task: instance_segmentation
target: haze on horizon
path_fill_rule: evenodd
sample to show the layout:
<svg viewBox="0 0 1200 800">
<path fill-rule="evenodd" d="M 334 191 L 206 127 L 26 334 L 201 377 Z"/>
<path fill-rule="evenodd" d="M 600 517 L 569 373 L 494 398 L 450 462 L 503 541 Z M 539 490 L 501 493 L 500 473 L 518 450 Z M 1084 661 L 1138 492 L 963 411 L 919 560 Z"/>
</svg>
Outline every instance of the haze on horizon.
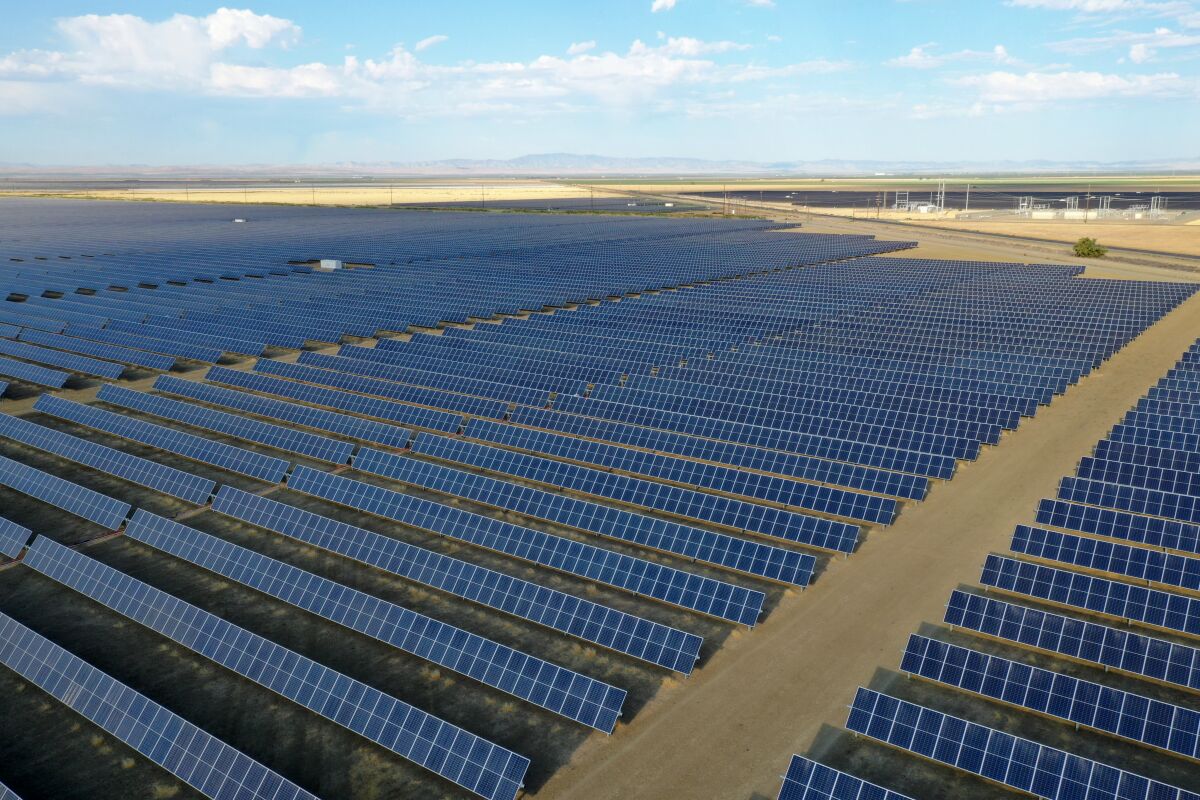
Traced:
<svg viewBox="0 0 1200 800">
<path fill-rule="evenodd" d="M 47 6 L 11 5 L 0 30 L 0 162 L 44 165 L 413 162 L 455 158 L 505 159 L 530 153 L 593 153 L 621 157 L 664 156 L 763 162 L 841 159 L 886 161 L 1195 160 L 1200 119 L 1200 3 L 1189 0 L 885 0 L 821 6 L 796 0 L 629 0 L 600 4 L 446 2 L 414 5 L 255 2 L 233 10 L 214 3 L 70 0 Z"/>
</svg>

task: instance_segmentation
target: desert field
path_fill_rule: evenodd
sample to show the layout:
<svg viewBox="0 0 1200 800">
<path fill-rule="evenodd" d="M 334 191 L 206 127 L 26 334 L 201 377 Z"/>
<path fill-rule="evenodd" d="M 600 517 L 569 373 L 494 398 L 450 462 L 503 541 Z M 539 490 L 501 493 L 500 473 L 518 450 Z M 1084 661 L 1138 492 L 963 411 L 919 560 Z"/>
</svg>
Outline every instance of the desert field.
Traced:
<svg viewBox="0 0 1200 800">
<path fill-rule="evenodd" d="M 1200 225 L 1095 223 L 1018 221 L 963 221 L 959 222 L 915 219 L 912 223 L 949 230 L 972 231 L 1009 236 L 1026 237 L 1062 242 L 1073 242 L 1084 236 L 1096 238 L 1103 246 L 1150 250 L 1189 255 L 1200 255 Z"/>
<path fill-rule="evenodd" d="M 447 203 L 477 203 L 484 207 L 488 202 L 624 196 L 619 191 L 589 188 L 559 182 L 531 180 L 480 179 L 468 181 L 399 181 L 385 183 L 353 184 L 315 182 L 292 185 L 223 185 L 211 182 L 198 186 L 188 186 L 178 182 L 157 186 L 153 184 L 107 188 L 101 185 L 5 189 L 0 196 L 50 196 L 79 199 L 256 204 L 318 205 L 327 206 L 374 206 L 394 204 Z"/>
</svg>

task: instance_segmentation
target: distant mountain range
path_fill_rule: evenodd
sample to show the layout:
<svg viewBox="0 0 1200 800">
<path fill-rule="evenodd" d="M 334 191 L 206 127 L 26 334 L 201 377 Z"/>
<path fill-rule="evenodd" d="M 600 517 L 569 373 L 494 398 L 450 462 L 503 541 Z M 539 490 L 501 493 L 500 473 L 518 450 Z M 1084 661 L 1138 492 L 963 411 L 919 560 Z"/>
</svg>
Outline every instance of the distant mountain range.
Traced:
<svg viewBox="0 0 1200 800">
<path fill-rule="evenodd" d="M 955 161 L 951 162 L 832 159 L 770 162 L 663 157 L 628 158 L 566 153 L 524 155 L 513 159 L 455 159 L 407 162 L 347 162 L 297 165 L 277 164 L 155 166 L 146 165 L 52 166 L 0 162 L 0 179 L 129 178 L 133 179 L 230 178 L 263 178 L 281 180 L 304 178 L 406 177 L 463 175 L 503 177 L 644 176 L 684 175 L 737 176 L 830 176 L 1137 173 L 1141 174 L 1200 173 L 1200 157 L 1174 159 L 1103 162 L 1097 161 Z"/>
</svg>

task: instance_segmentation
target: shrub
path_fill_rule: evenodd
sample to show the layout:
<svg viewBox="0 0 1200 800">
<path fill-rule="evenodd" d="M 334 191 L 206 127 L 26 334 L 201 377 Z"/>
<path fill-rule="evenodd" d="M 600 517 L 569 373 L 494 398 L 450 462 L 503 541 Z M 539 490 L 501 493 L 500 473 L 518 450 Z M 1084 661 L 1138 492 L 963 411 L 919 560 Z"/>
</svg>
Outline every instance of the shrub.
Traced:
<svg viewBox="0 0 1200 800">
<path fill-rule="evenodd" d="M 1074 245 L 1073 249 L 1076 256 L 1087 258 L 1094 258 L 1103 257 L 1107 252 L 1107 248 L 1099 245 L 1094 238 L 1086 237 L 1081 237 Z"/>
</svg>

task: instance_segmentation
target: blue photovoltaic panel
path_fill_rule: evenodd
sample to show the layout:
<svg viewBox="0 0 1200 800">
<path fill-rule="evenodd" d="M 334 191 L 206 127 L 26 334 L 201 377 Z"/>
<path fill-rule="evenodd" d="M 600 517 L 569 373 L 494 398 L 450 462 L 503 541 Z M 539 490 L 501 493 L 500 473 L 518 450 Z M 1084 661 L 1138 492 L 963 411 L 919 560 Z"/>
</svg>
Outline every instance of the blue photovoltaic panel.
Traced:
<svg viewBox="0 0 1200 800">
<path fill-rule="evenodd" d="M 130 505 L 48 474 L 0 455 L 0 484 L 113 530 L 118 529 L 129 515 Z"/>
<path fill-rule="evenodd" d="M 1200 649 L 1170 642 L 1145 635 L 956 590 L 951 597 L 945 617 L 946 623 L 994 637 L 1147 678 L 1200 691 Z"/>
<path fill-rule="evenodd" d="M 293 403 L 286 402 L 199 382 L 164 375 L 155 380 L 154 388 L 159 391 L 276 420 L 401 449 L 406 446 L 411 437 L 411 431 L 402 427 Z"/>
<path fill-rule="evenodd" d="M 346 478 L 300 466 L 288 478 L 288 488 L 452 538 L 697 611 L 752 626 L 760 615 L 765 594 L 546 533 Z"/>
<path fill-rule="evenodd" d="M 24 564 L 211 660 L 485 798 L 514 800 L 529 765 L 529 760 L 233 624 L 44 537 L 37 538 L 25 557 Z"/>
<path fill-rule="evenodd" d="M 18 557 L 32 534 L 31 531 L 7 519 L 0 518 L 0 554 L 14 559 Z"/>
<path fill-rule="evenodd" d="M 143 510 L 138 510 L 126 527 L 127 536 L 291 604 L 587 726 L 611 733 L 620 715 L 626 692 L 604 683 L 386 601 L 380 599 Z"/>
<path fill-rule="evenodd" d="M 1011 546 L 1014 552 L 1045 560 L 1057 561 L 1091 570 L 1136 578 L 1148 582 L 1180 587 L 1193 591 L 1200 591 L 1200 560 L 1163 552 L 1028 526 L 1021 525 L 1016 528 Z"/>
<path fill-rule="evenodd" d="M 203 407 L 168 398 L 135 391 L 108 383 L 96 394 L 99 400 L 186 424 L 326 461 L 339 464 L 347 463 L 355 447 L 352 443 L 344 442 Z"/>
<path fill-rule="evenodd" d="M 560 488 L 572 490 L 784 540 L 841 552 L 854 552 L 860 533 L 860 526 L 677 487 L 480 444 L 421 432 L 412 445 L 413 451 L 439 459 L 523 478 Z M 895 504 L 889 499 L 874 497 L 877 501 Z"/>
<path fill-rule="evenodd" d="M 701 637 L 530 582 L 516 578 L 254 494 L 223 485 L 211 506 L 215 511 L 477 603 L 667 668 L 689 675 L 700 655 Z"/>
<path fill-rule="evenodd" d="M 47 394 L 40 397 L 34 406 L 35 410 L 125 438 L 153 446 L 188 458 L 272 483 L 279 483 L 290 467 L 290 462 L 150 423 L 124 415 Z"/>
<path fill-rule="evenodd" d="M 271 377 L 265 375 L 220 367 L 212 367 L 206 375 L 205 380 L 292 399 L 388 421 L 451 433 L 459 431 L 464 418 L 459 414 L 429 409 Z"/>
<path fill-rule="evenodd" d="M 70 377 L 69 373 L 49 369 L 7 358 L 0 357 L 0 376 L 19 380 L 38 385 L 57 389 L 62 388 Z"/>
<path fill-rule="evenodd" d="M 849 730 L 1013 788 L 1050 800 L 1196 800 L 1199 795 L 1097 762 L 864 688 L 859 687 L 847 723 Z"/>
<path fill-rule="evenodd" d="M 20 333 L 20 341 L 118 362 L 160 370 L 171 370 L 177 361 L 174 357 L 142 351 L 117 345 L 93 341 L 30 329 L 26 329 Z"/>
<path fill-rule="evenodd" d="M 991 554 L 987 559 L 980 579 L 983 584 L 1007 591 L 1157 627 L 1200 636 L 1200 599 L 1188 597 L 1142 586 L 1138 586 Z"/>
<path fill-rule="evenodd" d="M 86 339 L 107 342 L 161 354 L 166 354 L 208 363 L 215 363 L 220 360 L 223 351 L 203 344 L 191 344 L 178 341 L 168 341 L 161 339 L 76 324 L 71 324 L 65 334 Z"/>
<path fill-rule="evenodd" d="M 0 613 L 0 662 L 56 699 L 204 795 L 215 800 L 311 800 L 318 799 L 276 773 L 94 667 L 7 616 Z M 0 800 L 16 799 L 16 795 L 0 787 Z"/>
<path fill-rule="evenodd" d="M 1200 712 L 1059 673 L 913 634 L 906 647 L 900 667 L 901 671 L 1072 723 L 1194 759 L 1200 749 Z"/>
<path fill-rule="evenodd" d="M 905 796 L 891 791 L 798 755 L 793 755 L 777 800 L 910 800 Z"/>
<path fill-rule="evenodd" d="M 1200 526 L 1173 520 L 1160 519 L 1126 512 L 1043 498 L 1039 504 L 1036 520 L 1040 524 L 1094 534 L 1167 549 L 1195 553 L 1200 553 Z"/>
<path fill-rule="evenodd" d="M 214 492 L 217 484 L 213 481 L 111 448 L 91 442 L 5 414 L 0 414 L 0 435 L 112 475 L 198 505 L 204 505 Z"/>
<path fill-rule="evenodd" d="M 1166 492 L 1078 478 L 1065 477 L 1061 480 L 1058 495 L 1060 500 L 1084 503 L 1089 505 L 1116 508 L 1141 514 L 1196 523 L 1200 523 L 1200 498 Z"/>
<path fill-rule="evenodd" d="M 2 397 L 6 391 L 8 387 L 8 383 L 0 380 L 0 397 Z"/>
<path fill-rule="evenodd" d="M 115 380 L 121 376 L 126 368 L 122 365 L 94 359 L 83 356 L 4 339 L 0 339 L 0 354 L 14 357 L 83 374 L 107 378 Z"/>
<path fill-rule="evenodd" d="M 771 546 L 651 517 L 432 463 L 408 456 L 362 448 L 352 462 L 356 470 L 383 476 L 545 520 L 739 571 L 802 586 L 809 584 L 815 565 L 815 556 Z"/>
<path fill-rule="evenodd" d="M 401 384 L 297 364 L 282 362 L 269 359 L 260 359 L 253 369 L 258 373 L 287 378 L 378 397 L 451 411 L 458 411 L 478 416 L 501 418 L 507 412 L 508 403 Z"/>
<path fill-rule="evenodd" d="M 22 800 L 17 794 L 7 787 L 0 783 L 0 800 Z"/>
</svg>

